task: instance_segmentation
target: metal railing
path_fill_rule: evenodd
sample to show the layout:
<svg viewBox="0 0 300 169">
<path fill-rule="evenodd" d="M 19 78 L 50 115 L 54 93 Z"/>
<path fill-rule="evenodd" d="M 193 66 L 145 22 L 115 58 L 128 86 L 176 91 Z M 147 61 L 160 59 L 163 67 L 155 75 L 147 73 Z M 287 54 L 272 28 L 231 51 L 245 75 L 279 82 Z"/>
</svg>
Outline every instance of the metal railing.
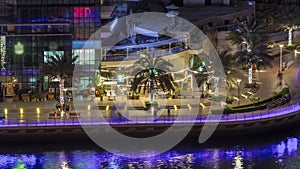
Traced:
<svg viewBox="0 0 300 169">
<path fill-rule="evenodd" d="M 270 110 L 264 111 L 260 111 L 244 113 L 228 114 L 219 114 L 221 115 L 214 114 L 194 116 L 195 115 L 173 116 L 161 116 L 155 119 L 153 116 L 144 116 L 140 117 L 138 116 L 134 117 L 130 117 L 130 120 L 129 120 L 122 116 L 118 117 L 112 117 L 108 118 L 100 117 L 81 117 L 53 119 L 9 119 L 5 120 L 0 124 L 0 128 L 7 127 L 35 127 L 58 126 L 77 126 L 100 125 L 124 125 L 147 124 L 170 124 L 177 123 L 175 124 L 198 123 L 213 123 L 217 122 L 224 123 L 228 123 L 254 121 L 265 120 L 282 116 L 291 115 L 300 111 L 300 103 L 296 103 L 288 106 Z"/>
<path fill-rule="evenodd" d="M 129 52 L 128 57 L 125 51 L 125 53 L 115 54 L 108 54 L 105 56 L 103 61 L 116 61 L 129 60 L 138 59 L 140 58 L 140 54 L 144 53 L 139 51 L 138 52 L 130 53 Z M 176 46 L 178 47 L 173 47 L 169 49 L 161 49 L 153 51 L 149 51 L 149 55 L 155 57 L 161 56 L 165 56 L 178 53 L 183 51 L 187 49 L 184 48 L 184 46 Z"/>
</svg>

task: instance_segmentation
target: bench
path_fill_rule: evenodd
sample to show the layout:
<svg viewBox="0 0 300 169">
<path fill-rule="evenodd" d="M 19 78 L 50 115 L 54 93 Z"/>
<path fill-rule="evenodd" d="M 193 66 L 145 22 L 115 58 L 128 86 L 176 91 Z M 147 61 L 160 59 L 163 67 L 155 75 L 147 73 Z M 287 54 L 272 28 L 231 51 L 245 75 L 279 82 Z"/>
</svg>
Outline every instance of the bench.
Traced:
<svg viewBox="0 0 300 169">
<path fill-rule="evenodd" d="M 49 114 L 49 118 L 52 119 L 60 118 L 61 117 L 61 113 L 59 112 L 50 112 Z"/>
<path fill-rule="evenodd" d="M 74 112 L 70 112 L 68 113 L 70 118 L 75 118 L 80 117 L 80 113 Z"/>
</svg>

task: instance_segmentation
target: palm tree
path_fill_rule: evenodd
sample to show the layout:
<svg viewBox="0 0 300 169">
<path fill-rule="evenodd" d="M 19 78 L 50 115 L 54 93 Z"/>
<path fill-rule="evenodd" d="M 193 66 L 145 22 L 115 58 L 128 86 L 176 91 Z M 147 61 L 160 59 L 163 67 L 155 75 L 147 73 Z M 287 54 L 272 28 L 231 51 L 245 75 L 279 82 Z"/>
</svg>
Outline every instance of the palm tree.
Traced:
<svg viewBox="0 0 300 169">
<path fill-rule="evenodd" d="M 300 24 L 300 7 L 295 5 L 285 5 L 279 7 L 280 13 L 279 21 L 282 25 L 282 28 L 284 28 L 284 30 L 288 31 L 288 45 L 291 45 L 292 43 L 292 34 L 293 30 L 297 29 L 299 28 L 298 24 Z"/>
<path fill-rule="evenodd" d="M 150 55 L 146 53 L 144 57 L 135 62 L 134 66 L 136 67 L 132 73 L 132 76 L 134 76 L 131 88 L 132 91 L 135 92 L 140 84 L 144 84 L 146 86 L 149 81 L 150 85 L 150 103 L 153 103 L 154 97 L 154 88 L 159 86 L 164 91 L 166 90 L 170 91 L 174 91 L 174 80 L 170 73 L 169 74 L 170 70 L 169 68 L 173 66 L 172 64 L 161 57 L 153 58 L 152 59 Z M 145 92 L 145 87 L 144 90 Z"/>
<path fill-rule="evenodd" d="M 271 62 L 271 58 L 268 53 L 267 50 L 267 44 L 265 41 L 264 36 L 258 33 L 254 33 L 256 34 L 250 34 L 247 38 L 247 49 L 245 50 L 239 51 L 234 54 L 235 59 L 236 63 L 246 64 L 249 66 L 249 70 L 248 83 L 251 84 L 252 82 L 252 75 L 253 65 L 256 65 L 259 69 L 262 65 L 265 69 L 268 66 L 272 66 L 270 62 Z"/>
<path fill-rule="evenodd" d="M 75 66 L 75 64 L 78 58 L 78 56 L 72 56 L 72 57 L 68 55 L 56 55 L 54 56 L 50 56 L 45 63 L 40 71 L 41 74 L 45 76 L 49 76 L 51 80 L 52 79 L 56 78 L 59 80 L 60 98 L 60 104 L 63 105 L 64 103 L 64 94 L 63 92 L 65 80 L 67 80 L 71 79 L 73 75 L 73 71 Z"/>
<path fill-rule="evenodd" d="M 232 75 L 238 73 L 233 69 L 234 61 L 234 57 L 226 51 L 223 51 L 219 53 L 219 57 L 222 63 L 226 77 L 225 81 L 226 81 L 227 88 L 232 89 L 237 88 L 237 81 L 235 77 Z"/>
<path fill-rule="evenodd" d="M 256 18 L 255 16 L 251 15 L 250 15 L 243 21 L 237 21 L 236 23 L 238 27 L 238 29 L 234 31 L 230 31 L 227 35 L 225 40 L 229 40 L 232 44 L 239 45 L 240 45 L 245 42 L 249 41 L 249 34 L 258 33 L 265 38 L 263 38 L 264 41 L 268 41 L 267 30 L 267 26 L 270 24 L 267 20 L 263 19 Z"/>
<path fill-rule="evenodd" d="M 205 82 L 209 79 L 208 71 L 206 69 L 205 62 L 202 60 L 201 60 L 200 56 L 196 55 L 194 55 L 193 60 L 194 60 L 193 64 L 190 69 L 189 72 L 192 73 L 195 79 L 198 86 L 199 87 Z"/>
<path fill-rule="evenodd" d="M 245 21 L 239 22 L 237 22 L 238 28 L 238 30 L 230 32 L 227 36 L 226 39 L 230 41 L 233 44 L 239 44 L 237 45 L 244 43 L 247 45 L 247 49 L 242 51 L 239 51 L 233 56 L 238 57 L 236 62 L 240 62 L 245 63 L 249 65 L 249 74 L 248 83 L 252 83 L 252 75 L 253 65 L 270 65 L 270 58 L 268 54 L 267 53 L 267 46 L 269 42 L 269 37 L 267 33 L 267 27 L 270 23 L 266 22 L 268 21 L 264 19 L 259 19 L 254 16 L 251 15 L 246 18 Z"/>
<path fill-rule="evenodd" d="M 219 53 L 219 57 L 221 61 L 225 72 L 226 78 L 227 79 L 223 79 L 226 81 L 227 88 L 231 89 L 232 88 L 236 88 L 237 86 L 236 78 L 232 76 L 237 72 L 233 69 L 234 61 L 234 57 L 226 51 L 223 51 Z M 204 62 L 198 57 L 194 57 L 194 63 L 191 68 L 191 72 L 192 72 L 198 85 L 199 88 L 202 84 L 210 79 L 210 75 L 208 71 L 206 69 Z M 216 74 L 221 74 L 221 72 L 217 72 Z M 201 68 L 201 71 L 199 71 L 199 68 Z M 217 71 L 219 70 L 214 70 Z"/>
</svg>

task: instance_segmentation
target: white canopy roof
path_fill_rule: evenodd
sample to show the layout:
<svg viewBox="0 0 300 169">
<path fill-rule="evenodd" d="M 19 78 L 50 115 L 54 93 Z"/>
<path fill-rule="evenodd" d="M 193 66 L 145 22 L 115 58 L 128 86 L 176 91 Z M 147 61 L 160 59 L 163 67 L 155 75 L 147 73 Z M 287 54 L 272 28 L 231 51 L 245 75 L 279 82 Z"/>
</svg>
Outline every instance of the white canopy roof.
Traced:
<svg viewBox="0 0 300 169">
<path fill-rule="evenodd" d="M 164 18 L 149 18 L 145 20 L 140 24 L 135 27 L 135 29 L 136 33 L 141 34 L 147 36 L 155 37 L 159 37 L 159 34 L 162 34 L 164 29 L 168 26 L 168 20 L 167 20 Z"/>
<path fill-rule="evenodd" d="M 173 4 L 169 5 L 165 7 L 170 10 L 179 9 L 179 7 L 178 7 Z"/>
</svg>

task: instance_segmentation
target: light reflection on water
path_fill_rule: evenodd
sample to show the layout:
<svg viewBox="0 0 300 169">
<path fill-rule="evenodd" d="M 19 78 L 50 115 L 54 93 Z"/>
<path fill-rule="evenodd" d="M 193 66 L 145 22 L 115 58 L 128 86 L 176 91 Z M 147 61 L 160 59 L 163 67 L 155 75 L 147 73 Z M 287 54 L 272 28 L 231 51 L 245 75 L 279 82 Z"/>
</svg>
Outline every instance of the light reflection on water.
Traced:
<svg viewBox="0 0 300 169">
<path fill-rule="evenodd" d="M 299 144 L 299 138 L 294 137 L 290 137 L 281 141 L 266 146 L 248 147 L 237 146 L 232 148 L 209 148 L 205 149 L 201 148 L 191 151 L 173 150 L 155 157 L 140 159 L 129 159 L 124 157 L 116 156 L 107 152 L 98 152 L 94 150 L 58 151 L 46 151 L 41 153 L 31 154 L 22 153 L 18 154 L 0 154 L 0 169 L 16 168 L 25 168 L 32 169 L 36 168 L 55 169 L 97 169 L 101 168 L 114 169 L 124 168 L 128 169 L 145 168 L 184 168 L 188 169 L 197 168 L 207 168 L 211 169 L 226 168 L 232 168 L 236 169 L 251 168 L 299 168 L 300 160 L 300 155 L 298 151 Z"/>
</svg>

